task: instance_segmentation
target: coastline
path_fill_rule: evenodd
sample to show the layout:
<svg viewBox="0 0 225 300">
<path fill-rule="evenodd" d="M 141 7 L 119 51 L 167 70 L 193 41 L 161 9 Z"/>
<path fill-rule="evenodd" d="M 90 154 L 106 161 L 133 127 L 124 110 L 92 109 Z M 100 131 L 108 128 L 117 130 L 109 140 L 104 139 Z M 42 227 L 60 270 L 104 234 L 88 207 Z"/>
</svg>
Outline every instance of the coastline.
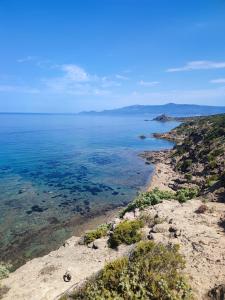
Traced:
<svg viewBox="0 0 225 300">
<path fill-rule="evenodd" d="M 194 199 L 184 203 L 180 203 L 174 200 L 163 202 L 147 208 L 146 211 L 153 215 L 157 215 L 164 220 L 164 226 L 162 231 L 151 233 L 151 239 L 158 243 L 166 243 L 179 244 L 181 253 L 183 254 L 187 263 L 185 270 L 193 289 L 194 299 L 204 300 L 209 299 L 206 293 L 218 283 L 223 283 L 225 279 L 225 275 L 223 271 L 225 260 L 223 256 L 225 245 L 224 233 L 222 229 L 218 224 L 222 214 L 225 214 L 225 209 L 222 203 L 211 202 L 207 203 L 208 208 L 208 212 L 204 214 L 197 214 L 196 211 L 202 204 L 202 199 Z M 102 238 L 95 241 L 95 247 L 80 244 L 80 237 L 73 236 L 69 239 L 58 249 L 42 257 L 36 258 L 31 260 L 1 281 L 2 286 L 11 287 L 2 299 L 9 300 L 17 298 L 19 300 L 32 298 L 32 300 L 58 300 L 64 293 L 69 291 L 83 283 L 86 279 L 102 269 L 105 263 L 127 254 L 132 246 L 121 245 L 117 251 L 108 248 L 107 243 L 107 238 Z M 178 175 L 173 170 L 170 164 L 169 154 L 172 150 L 162 150 L 160 151 L 147 151 L 141 154 L 147 161 L 153 163 L 155 168 L 150 180 L 147 190 L 158 188 L 166 190 L 170 189 L 170 184 Z M 62 278 L 66 271 L 71 272 L 72 276 L 71 282 L 64 282 Z M 118 215 L 119 209 L 108 215 L 108 220 L 116 222 L 115 216 Z M 169 226 L 175 230 L 176 235 L 172 237 L 170 232 L 168 232 Z"/>
<path fill-rule="evenodd" d="M 60 274 L 57 279 L 52 281 L 52 285 L 57 286 L 54 290 L 50 287 L 48 287 L 49 283 L 43 285 L 43 293 L 46 294 L 43 298 L 40 298 L 37 288 L 37 298 L 35 298 L 35 293 L 31 295 L 37 300 L 48 300 L 57 299 L 55 297 L 60 294 L 60 291 L 65 290 L 68 284 L 62 281 L 62 277 L 66 270 L 65 266 L 72 260 L 68 260 L 67 256 L 69 256 L 76 261 L 74 256 L 77 252 L 72 253 L 73 247 L 77 245 L 82 235 L 83 235 L 85 231 L 95 229 L 99 224 L 111 222 L 118 217 L 119 213 L 125 206 L 121 206 L 116 208 L 110 209 L 85 221 L 81 220 L 76 226 L 75 233 L 69 238 L 64 241 L 61 246 L 54 249 L 47 253 L 37 257 L 35 257 L 25 262 L 20 266 L 6 278 L 0 281 L 3 286 L 13 286 L 15 290 L 21 292 L 23 296 L 21 296 L 13 291 L 6 294 L 2 299 L 12 299 L 12 297 L 17 297 L 18 299 L 26 299 L 22 289 L 18 286 L 14 286 L 14 282 L 26 281 L 24 274 L 32 272 L 31 277 L 35 279 L 34 286 L 41 276 L 52 275 L 51 273 L 56 271 L 57 275 Z M 112 260 L 125 254 L 127 251 L 126 247 L 122 248 L 116 255 L 113 250 L 109 250 L 109 254 L 105 255 L 105 251 L 103 251 L 104 259 L 98 258 L 96 266 L 92 268 L 89 272 L 85 269 L 84 275 L 81 269 L 79 269 L 80 274 L 79 276 L 81 282 L 83 280 L 87 277 L 100 270 L 104 266 L 105 262 Z M 154 188 L 160 181 L 158 177 L 158 167 L 155 163 L 151 163 L 154 167 L 149 175 L 149 178 L 143 187 L 140 191 L 148 191 L 151 187 Z M 61 264 L 63 268 L 61 270 L 52 266 L 57 264 L 49 262 L 56 257 L 61 257 L 62 261 Z M 143 153 L 149 155 L 154 152 L 160 153 L 162 151 L 146 151 Z M 148 161 L 141 151 L 138 155 L 142 159 Z M 81 252 L 88 254 L 83 248 Z M 27 299 L 31 296 L 28 291 Z M 86 246 L 82 246 L 80 247 L 86 248 Z M 47 268 L 45 271 L 45 264 Z M 164 151 L 170 151 L 169 149 Z M 40 287 L 42 283 L 40 281 Z M 39 269 L 37 273 L 37 269 Z M 49 280 L 43 279 L 47 281 Z"/>
<path fill-rule="evenodd" d="M 169 183 L 171 179 L 177 177 L 177 173 L 173 171 L 170 165 L 170 161 L 168 158 L 172 150 L 170 149 L 163 149 L 165 150 L 153 151 L 145 151 L 145 152 L 141 154 L 141 157 L 152 164 L 153 164 L 154 168 L 154 170 L 147 187 L 145 191 L 150 191 L 156 188 L 163 190 L 171 190 L 170 186 L 169 188 Z"/>
</svg>

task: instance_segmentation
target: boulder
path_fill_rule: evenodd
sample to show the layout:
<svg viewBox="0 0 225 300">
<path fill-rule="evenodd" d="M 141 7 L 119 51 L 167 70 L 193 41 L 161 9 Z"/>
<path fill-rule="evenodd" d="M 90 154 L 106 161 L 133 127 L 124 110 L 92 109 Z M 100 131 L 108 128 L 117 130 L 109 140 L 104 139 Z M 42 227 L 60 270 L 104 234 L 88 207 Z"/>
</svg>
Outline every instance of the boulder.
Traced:
<svg viewBox="0 0 225 300">
<path fill-rule="evenodd" d="M 160 223 L 162 224 L 157 224 L 152 228 L 152 232 L 155 233 L 162 233 L 169 232 L 169 229 L 170 227 L 168 223 Z"/>
<path fill-rule="evenodd" d="M 225 284 L 220 284 L 222 285 L 215 286 L 210 292 L 209 290 L 208 296 L 209 296 L 211 300 L 225 300 Z"/>
<path fill-rule="evenodd" d="M 105 239 L 100 238 L 102 239 L 96 239 L 93 243 L 92 248 L 95 249 L 101 249 L 101 250 L 105 248 L 107 248 L 107 239 L 103 238 Z"/>
</svg>

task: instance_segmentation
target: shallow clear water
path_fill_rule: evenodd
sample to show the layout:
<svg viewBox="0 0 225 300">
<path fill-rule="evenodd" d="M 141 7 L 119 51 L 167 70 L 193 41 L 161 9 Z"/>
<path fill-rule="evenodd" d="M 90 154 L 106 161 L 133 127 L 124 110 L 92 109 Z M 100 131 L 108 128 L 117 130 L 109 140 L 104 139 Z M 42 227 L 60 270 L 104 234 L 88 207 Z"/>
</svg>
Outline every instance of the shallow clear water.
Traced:
<svg viewBox="0 0 225 300">
<path fill-rule="evenodd" d="M 127 204 L 148 181 L 151 174 L 152 166 L 146 165 L 144 161 L 138 157 L 138 153 L 144 150 L 154 150 L 172 147 L 171 143 L 151 137 L 151 133 L 167 131 L 176 126 L 177 122 L 162 123 L 153 121 L 147 122 L 141 117 L 76 116 L 69 115 L 0 114 L 0 246 L 0 259 L 16 258 L 22 260 L 42 253 L 57 246 L 66 238 L 72 235 L 80 219 L 90 218 L 112 208 Z M 149 135 L 148 139 L 139 139 L 140 134 Z"/>
</svg>

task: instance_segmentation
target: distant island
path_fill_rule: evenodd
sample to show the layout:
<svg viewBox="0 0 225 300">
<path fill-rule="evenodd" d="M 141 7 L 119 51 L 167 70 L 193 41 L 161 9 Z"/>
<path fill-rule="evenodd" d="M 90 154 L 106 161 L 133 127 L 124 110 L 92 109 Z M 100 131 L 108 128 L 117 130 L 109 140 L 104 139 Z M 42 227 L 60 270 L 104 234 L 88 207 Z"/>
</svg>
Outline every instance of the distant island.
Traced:
<svg viewBox="0 0 225 300">
<path fill-rule="evenodd" d="M 84 111 L 79 113 L 79 115 L 137 115 L 146 116 L 156 114 L 154 115 L 159 115 L 163 114 L 171 116 L 178 116 L 180 117 L 189 115 L 190 116 L 200 116 L 217 114 L 221 113 L 225 113 L 225 106 L 211 106 L 203 105 L 185 104 L 181 104 L 169 103 L 164 105 L 134 105 L 115 109 L 99 111 Z"/>
<path fill-rule="evenodd" d="M 146 121 L 150 121 L 167 122 L 174 121 L 183 122 L 187 122 L 195 120 L 201 118 L 205 117 L 203 116 L 195 116 L 183 117 L 179 117 L 171 116 L 164 114 L 162 114 L 156 117 L 151 120 L 144 120 Z"/>
</svg>

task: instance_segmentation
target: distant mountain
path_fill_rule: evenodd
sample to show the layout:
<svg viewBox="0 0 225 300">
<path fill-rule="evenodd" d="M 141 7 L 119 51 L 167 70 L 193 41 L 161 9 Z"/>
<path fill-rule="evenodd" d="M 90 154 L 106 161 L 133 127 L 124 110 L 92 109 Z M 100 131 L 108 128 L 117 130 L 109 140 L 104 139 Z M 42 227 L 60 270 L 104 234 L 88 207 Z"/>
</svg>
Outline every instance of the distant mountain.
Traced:
<svg viewBox="0 0 225 300">
<path fill-rule="evenodd" d="M 185 104 L 181 104 L 169 103 L 164 105 L 137 105 L 129 106 L 121 108 L 109 110 L 104 110 L 99 112 L 95 111 L 86 111 L 79 113 L 82 115 L 152 115 L 165 114 L 173 116 L 202 115 L 210 115 L 214 114 L 225 113 L 225 106 L 211 106 L 201 105 Z"/>
</svg>

